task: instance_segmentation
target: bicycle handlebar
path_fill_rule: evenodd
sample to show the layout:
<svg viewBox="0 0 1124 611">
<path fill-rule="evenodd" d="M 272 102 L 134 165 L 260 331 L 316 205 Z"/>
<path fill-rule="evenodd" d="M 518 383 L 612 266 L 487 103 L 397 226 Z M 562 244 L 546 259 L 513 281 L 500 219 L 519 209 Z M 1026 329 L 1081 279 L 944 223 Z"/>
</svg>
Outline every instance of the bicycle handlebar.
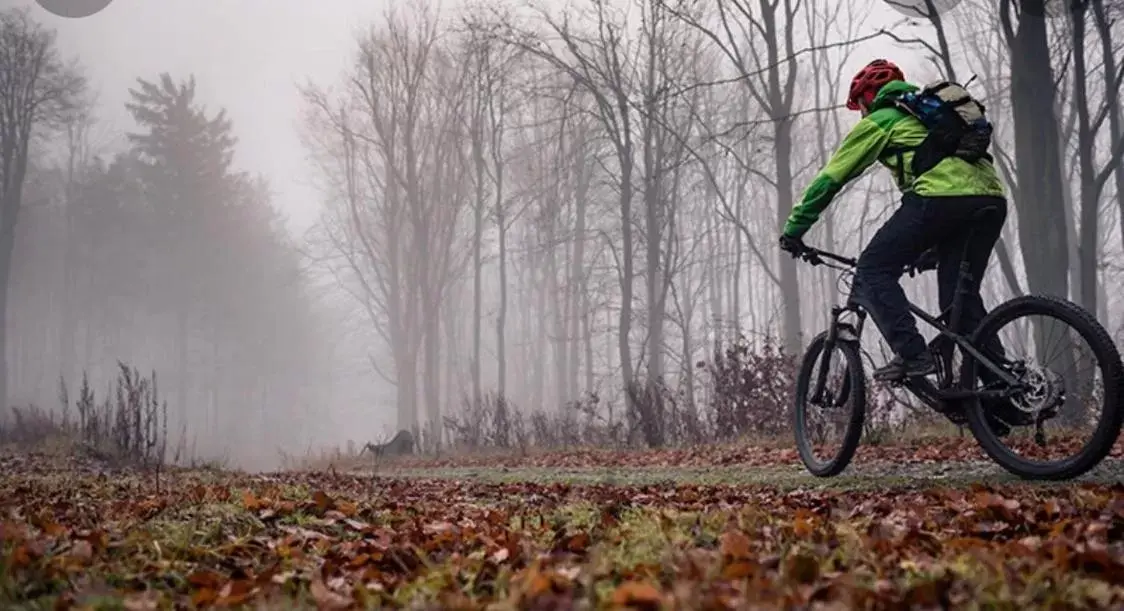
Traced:
<svg viewBox="0 0 1124 611">
<path fill-rule="evenodd" d="M 850 267 L 854 267 L 858 264 L 855 259 L 839 255 L 813 247 L 805 245 L 804 249 L 796 255 L 798 257 L 812 265 L 817 265 L 824 264 L 823 259 L 829 259 Z"/>
<path fill-rule="evenodd" d="M 796 254 L 796 256 L 812 265 L 821 265 L 826 264 L 823 259 L 828 259 L 853 268 L 857 266 L 857 260 L 853 258 L 847 257 L 813 247 L 804 245 L 804 249 L 800 252 Z M 902 273 L 907 273 L 911 276 L 935 268 L 935 266 L 925 265 L 920 265 L 916 262 L 905 267 Z M 831 267 L 837 267 L 832 265 L 828 264 Z"/>
</svg>

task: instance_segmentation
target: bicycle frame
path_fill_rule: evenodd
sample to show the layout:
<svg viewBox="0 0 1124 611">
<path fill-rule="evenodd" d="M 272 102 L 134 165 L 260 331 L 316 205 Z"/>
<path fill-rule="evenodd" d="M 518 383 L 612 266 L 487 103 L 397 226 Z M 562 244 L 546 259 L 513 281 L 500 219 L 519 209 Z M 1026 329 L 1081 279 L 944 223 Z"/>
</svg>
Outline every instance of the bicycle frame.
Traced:
<svg viewBox="0 0 1124 611">
<path fill-rule="evenodd" d="M 927 403 L 933 404 L 940 401 L 953 401 L 977 398 L 1006 398 L 1017 393 L 1022 385 L 1018 380 L 976 348 L 967 337 L 953 331 L 958 325 L 961 315 L 962 297 L 966 292 L 971 276 L 967 261 L 962 259 L 952 304 L 938 316 L 933 316 L 910 301 L 907 305 L 913 314 L 935 328 L 940 335 L 949 339 L 999 377 L 1008 386 L 1003 390 L 966 390 L 957 382 L 951 382 L 949 387 L 938 388 L 925 378 L 904 379 L 901 384 Z M 832 319 L 827 332 L 821 357 L 821 366 L 809 400 L 816 403 L 821 401 L 831 354 L 837 341 L 859 342 L 867 314 L 859 304 L 850 301 L 844 306 L 832 306 Z M 798 256 L 813 265 L 824 265 L 849 272 L 858 264 L 856 260 L 811 247 L 807 248 Z M 857 325 L 840 321 L 840 317 L 847 312 L 854 312 L 859 320 Z M 825 263 L 824 258 L 835 261 L 847 267 Z M 946 316 L 949 320 L 948 327 L 940 321 Z"/>
</svg>

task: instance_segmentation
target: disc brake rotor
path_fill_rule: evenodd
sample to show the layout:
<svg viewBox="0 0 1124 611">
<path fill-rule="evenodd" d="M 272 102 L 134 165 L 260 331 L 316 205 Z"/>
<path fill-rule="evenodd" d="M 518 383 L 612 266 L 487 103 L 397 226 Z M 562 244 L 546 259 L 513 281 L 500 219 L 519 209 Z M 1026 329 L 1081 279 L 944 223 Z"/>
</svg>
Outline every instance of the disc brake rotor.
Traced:
<svg viewBox="0 0 1124 611">
<path fill-rule="evenodd" d="M 1020 377 L 1020 381 L 1027 389 L 1010 398 L 1012 405 L 1022 412 L 1031 415 L 1043 414 L 1047 418 L 1055 414 L 1058 407 L 1064 402 L 1065 394 L 1065 384 L 1063 378 L 1055 372 L 1047 368 L 1036 366 L 1028 366 L 1026 370 Z"/>
</svg>

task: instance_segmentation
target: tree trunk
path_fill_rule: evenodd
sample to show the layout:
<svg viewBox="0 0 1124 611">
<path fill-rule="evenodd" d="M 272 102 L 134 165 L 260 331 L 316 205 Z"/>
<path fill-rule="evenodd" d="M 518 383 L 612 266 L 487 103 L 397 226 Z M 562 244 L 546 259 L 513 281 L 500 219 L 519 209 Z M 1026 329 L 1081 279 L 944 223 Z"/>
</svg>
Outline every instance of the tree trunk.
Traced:
<svg viewBox="0 0 1124 611">
<path fill-rule="evenodd" d="M 1011 100 L 1015 132 L 1017 173 L 1020 192 L 1024 195 L 1018 203 L 1020 213 L 1019 232 L 1029 289 L 1033 293 L 1067 296 L 1069 257 L 1064 226 L 1056 221 L 1066 214 L 1064 199 L 1057 118 L 1054 114 L 1053 75 L 1045 19 L 1034 15 L 1045 15 L 1043 0 L 1021 0 L 1021 10 L 1016 32 L 1008 28 L 1008 40 L 1011 52 Z M 1015 0 L 1004 0 L 1005 25 L 1010 25 L 1010 4 Z"/>
<path fill-rule="evenodd" d="M 483 273 L 482 256 L 484 197 L 484 171 L 483 146 L 480 142 L 476 147 L 476 191 L 477 201 L 474 209 L 473 252 L 473 338 L 471 372 L 472 378 L 472 398 L 474 406 L 480 406 L 482 401 L 481 360 L 482 326 L 482 279 Z"/>
<path fill-rule="evenodd" d="M 795 259 L 783 254 L 779 256 L 782 300 L 784 313 L 784 346 L 788 354 L 799 354 L 802 344 L 801 300 Z M 777 178 L 777 215 L 778 231 L 782 228 L 793 208 L 793 184 L 791 156 L 792 152 L 792 118 L 785 118 L 774 119 L 774 134 L 776 146 L 775 163 Z"/>
<path fill-rule="evenodd" d="M 551 339 L 548 350 L 543 352 L 543 359 L 549 353 L 554 366 L 552 390 L 556 409 L 561 409 L 568 400 L 565 390 L 567 385 L 567 326 L 564 305 L 568 300 L 558 282 L 559 267 L 557 259 L 556 212 L 559 204 L 557 198 L 551 198 L 547 230 L 545 244 L 545 279 L 544 288 L 553 298 L 549 300 Z M 547 315 L 547 310 L 539 310 L 543 315 Z"/>
<path fill-rule="evenodd" d="M 588 300 L 584 283 L 586 216 L 589 179 L 587 173 L 588 161 L 585 155 L 586 145 L 584 133 L 578 132 L 572 140 L 575 148 L 571 156 L 573 171 L 575 220 L 570 272 L 570 293 L 571 305 L 570 310 L 576 331 L 579 319 L 578 313 L 582 305 L 583 297 Z M 570 342 L 569 391 L 571 398 L 577 398 L 579 394 L 579 352 L 581 345 L 576 339 Z M 588 325 L 587 315 L 583 314 L 580 319 Z M 591 363 L 587 363 L 587 367 L 591 367 Z"/>
<path fill-rule="evenodd" d="M 583 326 L 583 340 L 585 351 L 585 390 L 587 394 L 592 396 L 594 392 L 593 329 L 593 322 L 594 318 L 588 284 L 588 273 L 583 278 L 582 290 L 583 310 L 582 322 Z"/>
<path fill-rule="evenodd" d="M 20 204 L 23 179 L 22 175 L 17 175 L 15 184 L 2 194 L 3 202 L 0 220 L 0 291 L 4 291 L 0 298 L 0 411 L 7 411 L 8 405 L 8 347 L 7 342 L 9 325 L 8 314 L 11 291 L 10 281 L 15 240 L 15 228 Z"/>
<path fill-rule="evenodd" d="M 1094 0 L 1093 7 L 1101 40 L 1106 85 L 1109 92 L 1105 102 L 1109 110 L 1108 120 L 1110 137 L 1109 142 L 1110 150 L 1115 151 L 1124 145 L 1124 120 L 1122 120 L 1119 91 L 1114 89 L 1114 76 L 1119 68 L 1113 49 L 1113 41 L 1109 23 L 1106 19 L 1103 4 L 1100 0 Z M 1124 171 L 1118 166 L 1114 171 L 1116 195 L 1120 218 L 1121 237 L 1124 241 Z"/>
<path fill-rule="evenodd" d="M 77 324 L 74 303 L 77 292 L 72 289 L 75 282 L 74 268 L 76 264 L 76 252 L 77 240 L 73 233 L 73 216 L 77 197 L 76 193 L 74 160 L 70 159 L 66 191 L 66 200 L 63 218 L 63 232 L 62 237 L 64 241 L 61 286 L 61 304 L 58 340 L 59 362 L 59 374 L 63 380 L 69 382 L 73 376 L 73 366 L 76 359 L 76 334 Z"/>
<path fill-rule="evenodd" d="M 506 323 L 508 294 L 507 269 L 507 222 L 505 196 L 505 171 L 503 149 L 503 136 L 504 132 L 503 113 L 505 105 L 504 86 L 501 86 L 489 96 L 488 104 L 491 132 L 491 159 L 494 170 L 494 209 L 499 237 L 499 284 L 500 302 L 498 308 L 496 323 L 497 351 L 497 382 L 498 392 L 495 417 L 498 423 L 499 445 L 506 448 L 510 441 L 507 437 L 508 427 L 511 417 L 507 412 L 509 404 L 506 383 Z"/>
<path fill-rule="evenodd" d="M 397 408 L 397 429 L 402 430 L 408 430 L 416 435 L 418 431 L 417 396 L 417 352 L 413 346 L 406 346 L 395 350 L 397 392 L 396 396 Z"/>
<path fill-rule="evenodd" d="M 1087 3 L 1079 0 L 1071 5 L 1071 38 L 1073 46 L 1074 76 L 1074 100 L 1078 121 L 1078 153 L 1080 196 L 1080 222 L 1077 246 L 1079 265 L 1079 293 L 1077 297 L 1080 305 L 1095 315 L 1097 311 L 1097 262 L 1099 251 L 1099 190 L 1096 183 L 1095 159 L 1096 151 L 1096 136 L 1091 121 L 1086 79 L 1087 73 L 1085 54 L 1086 15 Z"/>
<path fill-rule="evenodd" d="M 704 228 L 709 254 L 706 260 L 707 281 L 712 331 L 713 350 L 716 354 L 721 346 L 724 337 L 722 326 L 722 312 L 723 306 L 722 277 L 720 271 L 717 267 L 716 261 L 719 257 L 719 242 L 721 238 L 720 232 L 715 226 L 713 215 L 707 214 L 704 218 Z M 713 202 L 708 190 L 708 209 Z"/>
<path fill-rule="evenodd" d="M 498 410 L 503 410 L 506 403 L 506 336 L 505 338 L 508 295 L 507 252 L 507 246 L 506 241 L 507 233 L 505 225 L 506 221 L 502 204 L 498 204 L 496 209 L 498 232 L 499 299 L 495 325 L 497 346 L 497 374 Z"/>
<path fill-rule="evenodd" d="M 182 301 L 177 306 L 178 310 L 176 314 L 176 359 L 177 381 L 175 400 L 177 404 L 175 408 L 185 413 L 190 413 L 188 402 L 189 392 L 189 367 L 188 363 L 189 349 L 188 345 L 189 335 L 188 314 L 186 310 L 188 306 L 186 301 Z"/>
<path fill-rule="evenodd" d="M 531 394 L 532 406 L 536 409 L 542 408 L 545 401 L 546 373 L 550 351 L 548 335 L 547 304 L 549 298 L 545 273 L 537 264 L 532 270 L 532 278 L 537 278 L 541 280 L 533 284 L 533 311 L 537 319 L 533 321 L 533 333 L 530 338 L 536 355 L 531 380 L 532 387 Z"/>
<path fill-rule="evenodd" d="M 633 241 L 631 204 L 632 196 L 632 166 L 631 151 L 623 152 L 618 158 L 622 161 L 619 208 L 622 227 L 622 258 L 620 274 L 621 302 L 618 320 L 618 347 L 623 387 L 626 392 L 626 400 L 631 403 L 630 394 L 635 376 L 631 350 L 630 337 L 632 318 L 633 288 L 634 277 L 633 266 Z M 631 415 L 635 410 L 630 409 L 626 412 Z"/>
<path fill-rule="evenodd" d="M 661 174 L 660 167 L 662 163 L 656 142 L 658 135 L 653 121 L 646 120 L 644 151 L 645 174 L 644 178 L 645 230 L 647 326 L 647 342 L 646 349 L 648 360 L 646 387 L 647 403 L 643 415 L 647 444 L 653 448 L 663 445 L 662 430 L 664 417 L 659 385 L 663 376 L 663 346 L 664 314 L 661 306 L 663 278 L 661 260 L 662 233 L 660 208 L 662 204 Z"/>
<path fill-rule="evenodd" d="M 443 326 L 445 333 L 445 406 L 443 413 L 457 413 L 457 403 L 463 399 L 457 396 L 459 383 L 457 372 L 457 362 L 460 357 L 459 348 L 457 341 L 457 324 L 459 320 L 459 311 L 453 307 L 442 308 L 444 321 Z M 443 425 L 440 419 L 436 423 L 436 429 L 439 434 L 443 431 Z"/>
<path fill-rule="evenodd" d="M 691 427 L 688 439 L 694 443 L 699 441 L 697 426 L 699 422 L 695 393 L 695 366 L 692 341 L 692 328 L 696 306 L 695 299 L 689 291 L 684 300 L 681 340 L 682 344 L 682 386 L 687 418 L 687 422 Z M 685 284 L 690 288 L 690 278 L 685 278 Z"/>
<path fill-rule="evenodd" d="M 742 223 L 743 217 L 747 180 L 739 180 L 736 188 L 735 213 L 735 226 L 731 232 L 731 240 L 727 241 L 722 236 L 723 231 L 719 230 L 719 239 L 723 249 L 733 249 L 734 265 L 731 273 L 729 319 L 724 323 L 732 326 L 732 337 L 736 338 L 740 336 L 742 331 L 741 318 L 741 305 L 743 257 L 743 234 L 736 228 Z M 719 283 L 718 291 L 721 295 L 721 275 L 716 277 Z"/>
<path fill-rule="evenodd" d="M 434 449 L 439 451 L 441 447 L 441 441 L 439 433 L 439 425 L 441 418 L 440 393 L 440 373 L 441 369 L 440 354 L 440 320 L 439 309 L 436 305 L 432 305 L 427 308 L 425 319 L 424 340 L 424 363 L 425 381 L 424 386 L 426 409 L 426 429 L 430 437 L 429 442 Z M 440 302 L 437 298 L 429 295 L 426 302 L 435 304 Z"/>
<path fill-rule="evenodd" d="M 1020 215 L 1019 231 L 1029 290 L 1033 294 L 1053 295 L 1064 298 L 1068 295 L 1069 247 L 1064 223 L 1057 222 L 1066 214 L 1058 120 L 1054 112 L 1054 82 L 1045 18 L 1044 0 L 1021 0 L 1017 30 L 1011 26 L 1011 3 L 1015 0 L 1003 0 L 1000 16 L 1011 52 L 1011 99 L 1015 133 L 1015 149 L 1019 189 L 1023 196 L 1018 203 Z M 1073 350 L 1062 350 L 1063 362 L 1059 364 L 1042 363 L 1050 368 L 1070 372 L 1075 370 Z M 1061 419 L 1072 424 L 1078 416 L 1079 393 L 1073 393 Z M 1035 324 L 1035 343 L 1040 350 L 1048 350 L 1049 331 L 1040 324 Z M 1068 387 L 1077 388 L 1071 373 L 1066 381 Z"/>
</svg>

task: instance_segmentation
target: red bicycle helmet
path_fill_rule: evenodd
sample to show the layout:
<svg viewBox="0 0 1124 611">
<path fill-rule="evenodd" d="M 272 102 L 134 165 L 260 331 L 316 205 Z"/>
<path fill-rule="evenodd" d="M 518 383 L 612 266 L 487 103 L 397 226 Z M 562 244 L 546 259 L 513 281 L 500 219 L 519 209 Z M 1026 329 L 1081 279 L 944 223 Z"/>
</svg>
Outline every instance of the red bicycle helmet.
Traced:
<svg viewBox="0 0 1124 611">
<path fill-rule="evenodd" d="M 852 80 L 846 105 L 849 110 L 860 110 L 860 101 L 869 106 L 877 93 L 886 83 L 895 80 L 904 80 L 904 75 L 899 67 L 885 59 L 875 59 L 857 73 Z"/>
</svg>

